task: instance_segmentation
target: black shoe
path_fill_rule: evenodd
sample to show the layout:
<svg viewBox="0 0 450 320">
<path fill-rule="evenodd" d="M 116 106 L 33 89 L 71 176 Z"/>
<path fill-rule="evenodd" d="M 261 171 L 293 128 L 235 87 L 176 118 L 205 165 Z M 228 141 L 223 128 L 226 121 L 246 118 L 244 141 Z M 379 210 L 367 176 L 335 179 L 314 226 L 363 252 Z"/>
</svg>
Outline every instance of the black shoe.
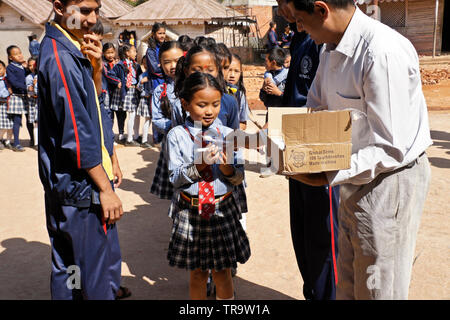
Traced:
<svg viewBox="0 0 450 320">
<path fill-rule="evenodd" d="M 146 142 L 144 143 L 143 143 L 140 145 L 141 147 L 146 149 L 151 148 L 152 148 L 152 145 L 147 142 Z"/>
<path fill-rule="evenodd" d="M 142 136 L 139 136 L 135 141 L 140 144 L 142 144 Z"/>
<path fill-rule="evenodd" d="M 16 145 L 18 146 L 13 146 L 12 149 L 14 152 L 23 152 L 26 150 L 20 145 Z"/>
<path fill-rule="evenodd" d="M 130 141 L 130 142 L 127 141 L 123 144 L 128 147 L 133 147 L 140 146 L 140 144 L 134 141 Z"/>
<path fill-rule="evenodd" d="M 1 140 L 0 142 L 0 150 L 4 150 L 5 148 L 5 146 Z"/>
<path fill-rule="evenodd" d="M 11 143 L 5 143 L 4 146 L 6 149 L 13 150 L 13 145 L 12 147 Z"/>
</svg>

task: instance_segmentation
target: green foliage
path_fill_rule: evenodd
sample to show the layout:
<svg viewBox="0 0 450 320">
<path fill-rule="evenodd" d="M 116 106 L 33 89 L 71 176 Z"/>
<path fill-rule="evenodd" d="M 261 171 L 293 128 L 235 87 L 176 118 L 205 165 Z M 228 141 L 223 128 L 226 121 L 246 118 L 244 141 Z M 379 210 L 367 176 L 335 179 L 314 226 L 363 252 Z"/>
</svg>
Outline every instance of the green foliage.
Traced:
<svg viewBox="0 0 450 320">
<path fill-rule="evenodd" d="M 149 0 L 126 0 L 124 1 L 133 6 L 137 6 Z"/>
</svg>

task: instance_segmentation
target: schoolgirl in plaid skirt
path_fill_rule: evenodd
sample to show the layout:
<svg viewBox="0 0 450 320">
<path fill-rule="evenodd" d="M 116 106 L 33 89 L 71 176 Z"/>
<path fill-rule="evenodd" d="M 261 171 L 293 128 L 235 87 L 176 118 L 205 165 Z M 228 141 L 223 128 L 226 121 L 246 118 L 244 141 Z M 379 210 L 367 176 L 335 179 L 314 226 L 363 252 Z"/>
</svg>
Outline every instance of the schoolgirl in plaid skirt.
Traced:
<svg viewBox="0 0 450 320">
<path fill-rule="evenodd" d="M 185 79 L 179 96 L 183 103 L 183 108 L 190 113 L 184 125 L 177 126 L 170 131 L 167 136 L 168 164 L 170 180 L 176 191 L 170 210 L 173 224 L 167 257 L 170 265 L 190 270 L 191 274 L 190 291 L 191 299 L 206 299 L 206 283 L 211 269 L 216 288 L 216 299 L 234 299 L 234 294 L 231 268 L 236 268 L 238 263 L 245 263 L 249 258 L 251 253 L 248 239 L 239 221 L 241 215 L 233 194 L 233 187 L 243 182 L 244 169 L 238 160 L 243 154 L 232 150 L 221 151 L 220 146 L 204 143 L 204 136 L 208 135 L 211 139 L 222 140 L 234 130 L 224 126 L 217 119 L 220 109 L 220 101 L 223 93 L 221 87 L 215 78 L 208 74 L 196 72 Z"/>
<path fill-rule="evenodd" d="M 7 50 L 9 64 L 7 68 L 7 80 L 12 91 L 12 93 L 8 99 L 7 110 L 8 114 L 13 117 L 13 132 L 14 136 L 13 151 L 17 151 L 21 152 L 25 150 L 20 144 L 19 136 L 22 119 L 22 115 L 27 113 L 28 105 L 26 81 L 25 82 L 26 75 L 26 71 L 23 65 L 25 62 L 21 51 L 18 47 L 13 45 L 8 47 Z"/>
<path fill-rule="evenodd" d="M 150 84 L 148 76 L 148 70 L 141 74 L 139 81 L 138 90 L 140 94 L 140 99 L 138 107 L 136 113 L 138 119 L 144 118 L 144 122 L 142 136 L 140 143 L 141 143 L 141 147 L 145 148 L 149 148 L 152 146 L 148 142 L 148 138 L 151 121 L 151 99 L 152 95 L 150 91 Z M 146 61 L 145 57 L 142 61 L 145 66 Z"/>
<path fill-rule="evenodd" d="M 120 83 L 110 98 L 110 109 L 117 112 L 122 111 L 120 115 L 118 114 L 119 137 L 123 132 L 125 120 L 125 117 L 128 117 L 127 126 L 127 140 L 125 145 L 131 146 L 135 146 L 138 144 L 133 140 L 133 136 L 138 130 L 134 130 L 137 125 L 135 122 L 136 116 L 136 112 L 139 102 L 139 92 L 137 91 L 138 79 L 142 72 L 140 65 L 135 62 L 137 53 L 135 47 L 125 44 L 119 49 L 120 62 L 116 64 L 108 74 L 115 78 L 120 79 Z"/>
<path fill-rule="evenodd" d="M 154 142 L 161 143 L 161 151 L 150 192 L 162 199 L 172 200 L 173 192 L 173 186 L 169 179 L 168 166 L 168 159 L 166 147 L 166 134 L 174 127 L 184 123 L 184 119 L 182 116 L 181 102 L 175 94 L 174 85 L 174 81 L 176 74 L 176 66 L 178 61 L 183 55 L 183 51 L 179 43 L 175 41 L 171 41 L 162 43 L 159 53 L 160 55 L 161 67 L 165 76 L 165 82 L 154 89 L 152 97 L 152 118 Z"/>
<path fill-rule="evenodd" d="M 0 140 L 2 140 L 4 135 L 6 132 L 11 133 L 13 126 L 13 121 L 12 117 L 8 115 L 7 110 L 7 101 L 10 94 L 8 85 L 5 76 L 6 72 L 6 68 L 4 63 L 0 60 Z M 4 145 L 0 144 L 0 148 Z"/>
</svg>

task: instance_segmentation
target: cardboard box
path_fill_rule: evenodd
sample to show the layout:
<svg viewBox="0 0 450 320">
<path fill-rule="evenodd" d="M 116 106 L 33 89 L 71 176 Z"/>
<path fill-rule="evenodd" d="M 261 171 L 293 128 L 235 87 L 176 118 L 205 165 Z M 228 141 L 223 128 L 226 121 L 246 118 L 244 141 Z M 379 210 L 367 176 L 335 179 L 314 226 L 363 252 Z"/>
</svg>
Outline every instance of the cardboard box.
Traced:
<svg viewBox="0 0 450 320">
<path fill-rule="evenodd" d="M 269 128 L 268 132 L 271 148 L 272 161 L 280 163 L 276 172 L 285 175 L 292 175 L 300 173 L 313 173 L 346 169 L 350 169 L 350 163 L 352 147 L 351 139 L 352 135 L 351 116 L 351 111 L 322 111 L 311 113 L 306 113 L 306 108 L 269 108 Z"/>
</svg>

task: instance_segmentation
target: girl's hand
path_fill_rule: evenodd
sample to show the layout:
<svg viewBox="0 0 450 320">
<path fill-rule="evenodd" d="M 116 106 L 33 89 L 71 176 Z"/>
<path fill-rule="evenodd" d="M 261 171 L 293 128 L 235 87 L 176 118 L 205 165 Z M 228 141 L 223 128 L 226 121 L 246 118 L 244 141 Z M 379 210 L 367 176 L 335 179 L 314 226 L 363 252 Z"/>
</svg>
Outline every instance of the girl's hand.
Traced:
<svg viewBox="0 0 450 320">
<path fill-rule="evenodd" d="M 234 169 L 232 165 L 228 164 L 227 163 L 227 158 L 225 153 L 221 151 L 220 156 L 220 160 L 219 169 L 225 176 L 229 176 L 233 175 Z"/>
<path fill-rule="evenodd" d="M 33 84 L 36 85 L 37 83 L 37 78 L 33 80 Z"/>
</svg>

